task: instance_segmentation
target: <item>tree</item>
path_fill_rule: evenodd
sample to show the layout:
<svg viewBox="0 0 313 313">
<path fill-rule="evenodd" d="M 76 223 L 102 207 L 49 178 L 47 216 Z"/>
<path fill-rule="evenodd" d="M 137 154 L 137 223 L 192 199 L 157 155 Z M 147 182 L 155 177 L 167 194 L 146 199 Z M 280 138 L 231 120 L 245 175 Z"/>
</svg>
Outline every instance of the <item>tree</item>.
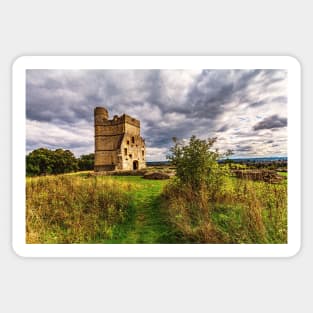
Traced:
<svg viewBox="0 0 313 313">
<path fill-rule="evenodd" d="M 78 164 L 79 170 L 93 170 L 94 166 L 94 153 L 91 153 L 87 155 L 81 155 L 79 159 L 78 157 Z"/>
<path fill-rule="evenodd" d="M 35 175 L 50 174 L 52 173 L 53 164 L 54 162 L 52 152 L 51 150 L 43 148 L 40 148 L 33 151 L 26 156 L 26 174 L 31 176 Z"/>
<path fill-rule="evenodd" d="M 53 167 L 53 174 L 59 174 L 63 173 L 74 172 L 78 170 L 78 162 L 73 153 L 69 150 L 57 149 L 52 153 L 54 162 Z"/>
<path fill-rule="evenodd" d="M 77 160 L 72 152 L 69 150 L 58 149 L 54 151 L 44 148 L 40 148 L 33 151 L 26 156 L 26 175 L 29 176 L 41 175 L 52 174 L 57 174 L 70 172 L 78 170 Z"/>
<path fill-rule="evenodd" d="M 222 155 L 212 148 L 217 139 L 218 138 L 210 138 L 207 140 L 202 140 L 192 136 L 187 144 L 185 144 L 173 137 L 174 145 L 170 150 L 171 154 L 167 157 L 176 168 L 176 176 L 182 184 L 190 186 L 194 192 L 205 189 L 217 189 L 226 170 L 219 166 L 217 161 Z"/>
</svg>

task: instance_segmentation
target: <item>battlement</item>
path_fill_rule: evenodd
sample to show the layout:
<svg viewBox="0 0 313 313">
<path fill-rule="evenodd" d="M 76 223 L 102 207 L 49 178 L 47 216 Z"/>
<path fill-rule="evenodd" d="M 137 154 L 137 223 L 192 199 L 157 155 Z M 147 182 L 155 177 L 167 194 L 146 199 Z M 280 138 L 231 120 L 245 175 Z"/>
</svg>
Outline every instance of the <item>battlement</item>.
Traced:
<svg viewBox="0 0 313 313">
<path fill-rule="evenodd" d="M 125 114 L 121 117 L 125 117 L 124 118 L 125 123 L 127 123 L 134 126 L 139 127 L 140 127 L 140 121 L 128 115 Z"/>
<path fill-rule="evenodd" d="M 95 126 L 115 126 L 119 124 L 127 124 L 125 123 L 138 127 L 140 127 L 140 121 L 126 114 L 124 114 L 120 116 L 115 115 L 112 119 L 109 119 L 109 115 L 107 110 L 105 108 L 101 107 L 96 107 L 94 111 L 95 122 Z"/>
</svg>

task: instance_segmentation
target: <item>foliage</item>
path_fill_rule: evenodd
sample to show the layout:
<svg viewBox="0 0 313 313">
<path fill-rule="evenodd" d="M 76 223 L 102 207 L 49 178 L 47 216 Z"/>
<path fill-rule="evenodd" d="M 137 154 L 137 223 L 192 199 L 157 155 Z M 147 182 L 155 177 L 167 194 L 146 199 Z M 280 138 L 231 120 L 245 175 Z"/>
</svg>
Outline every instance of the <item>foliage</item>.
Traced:
<svg viewBox="0 0 313 313">
<path fill-rule="evenodd" d="M 85 155 L 81 155 L 78 159 L 78 164 L 79 170 L 84 171 L 89 170 L 93 170 L 94 168 L 94 153 L 92 153 Z"/>
<path fill-rule="evenodd" d="M 78 166 L 77 161 L 73 153 L 69 150 L 58 149 L 54 151 L 53 156 L 54 163 L 53 165 L 53 169 L 52 173 L 55 174 L 59 174 L 64 173 L 73 172 L 78 170 Z"/>
<path fill-rule="evenodd" d="M 227 177 L 222 187 L 215 196 L 215 199 L 201 198 L 188 186 L 183 187 L 172 182 L 165 187 L 163 195 L 163 209 L 166 213 L 171 224 L 175 228 L 180 232 L 185 242 L 210 243 L 287 243 L 287 185 L 285 182 L 278 184 L 271 184 L 264 182 L 259 182 Z"/>
<path fill-rule="evenodd" d="M 44 148 L 40 148 L 33 151 L 26 156 L 26 175 L 31 176 L 51 174 L 58 174 L 72 172 L 78 170 L 78 164 L 77 160 L 74 155 L 70 150 L 65 150 L 61 149 L 51 150 Z"/>
<path fill-rule="evenodd" d="M 218 242 L 223 239 L 218 237 L 218 233 L 210 218 L 210 202 L 214 201 L 220 191 L 223 187 L 225 179 L 229 174 L 229 169 L 227 164 L 219 165 L 218 160 L 221 156 L 217 150 L 213 150 L 213 146 L 217 138 L 210 138 L 207 140 L 202 140 L 192 136 L 186 145 L 174 138 L 174 145 L 170 150 L 171 153 L 168 158 L 176 168 L 176 178 L 165 188 L 164 195 L 169 218 L 174 228 L 178 229 L 185 240 L 199 242 Z M 227 155 L 231 154 L 230 150 Z"/>
<path fill-rule="evenodd" d="M 206 192 L 200 191 L 194 192 L 190 185 L 182 185 L 179 180 L 175 179 L 173 181 L 165 186 L 163 193 L 162 210 L 167 216 L 168 221 L 176 232 L 180 234 L 180 241 L 186 243 L 216 243 L 222 240 L 210 218 L 210 203 Z"/>
<path fill-rule="evenodd" d="M 217 138 L 210 138 L 207 140 L 202 140 L 192 136 L 190 139 L 188 144 L 184 144 L 173 137 L 174 145 L 170 150 L 171 154 L 167 157 L 176 168 L 176 175 L 182 185 L 188 185 L 195 191 L 200 190 L 202 191 L 209 188 L 215 188 L 219 186 L 223 177 L 226 173 L 227 167 L 220 167 L 217 162 L 220 155 L 217 150 L 211 150 Z"/>
<path fill-rule="evenodd" d="M 172 226 L 178 231 L 185 242 L 210 243 L 287 243 L 287 185 L 283 182 L 276 185 L 264 182 L 255 182 L 233 178 L 229 174 L 229 165 L 226 161 L 219 165 L 217 161 L 219 155 L 217 151 L 212 151 L 212 147 L 216 139 L 200 140 L 193 136 L 186 146 L 175 139 L 170 159 L 176 167 L 177 178 L 172 180 L 165 188 L 163 194 L 163 210 Z"/>
</svg>

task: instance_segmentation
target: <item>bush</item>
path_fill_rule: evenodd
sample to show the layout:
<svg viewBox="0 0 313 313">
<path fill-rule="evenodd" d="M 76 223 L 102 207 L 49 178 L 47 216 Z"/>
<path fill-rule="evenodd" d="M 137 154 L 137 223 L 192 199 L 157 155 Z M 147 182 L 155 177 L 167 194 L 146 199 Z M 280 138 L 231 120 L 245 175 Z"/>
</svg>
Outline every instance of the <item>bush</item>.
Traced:
<svg viewBox="0 0 313 313">
<path fill-rule="evenodd" d="M 217 185 L 221 176 L 221 171 L 217 161 L 220 156 L 218 152 L 211 149 L 217 138 L 213 138 L 206 140 L 201 140 L 193 136 L 190 139 L 188 144 L 184 144 L 173 137 L 174 145 L 170 150 L 171 154 L 167 157 L 176 168 L 176 175 L 182 184 L 190 186 L 195 191 L 205 188 L 211 188 Z"/>
<path fill-rule="evenodd" d="M 287 243 L 287 186 L 284 182 L 275 185 L 264 182 L 258 182 L 234 178 L 229 176 L 229 169 L 227 164 L 217 165 L 218 152 L 211 149 L 215 139 L 204 141 L 192 137 L 188 145 L 183 145 L 176 140 L 170 158 L 176 166 L 177 176 L 165 188 L 163 194 L 163 209 L 167 215 L 170 223 L 179 233 L 183 242 L 212 243 Z"/>
<path fill-rule="evenodd" d="M 174 145 L 170 150 L 171 154 L 167 157 L 176 168 L 176 178 L 167 187 L 164 192 L 164 196 L 167 200 L 166 206 L 171 223 L 181 231 L 183 237 L 190 241 L 203 242 L 220 242 L 222 240 L 211 221 L 211 203 L 215 201 L 220 192 L 223 188 L 225 182 L 225 178 L 229 176 L 229 168 L 227 164 L 221 166 L 217 163 L 220 156 L 217 150 L 213 150 L 213 146 L 217 138 L 211 138 L 207 140 L 202 140 L 192 136 L 186 145 L 174 138 Z"/>
</svg>

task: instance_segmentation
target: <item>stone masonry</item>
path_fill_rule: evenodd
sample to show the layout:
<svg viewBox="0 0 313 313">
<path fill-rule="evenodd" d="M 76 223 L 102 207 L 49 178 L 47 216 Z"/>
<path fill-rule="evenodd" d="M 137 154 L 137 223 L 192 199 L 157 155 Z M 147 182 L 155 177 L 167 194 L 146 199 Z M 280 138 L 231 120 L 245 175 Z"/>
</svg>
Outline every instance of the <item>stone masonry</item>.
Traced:
<svg viewBox="0 0 313 313">
<path fill-rule="evenodd" d="M 135 119 L 128 115 L 124 114 L 120 116 L 115 115 L 110 121 L 108 111 L 102 107 L 95 107 L 94 112 L 95 142 L 95 158 L 94 169 L 96 172 L 103 171 L 126 170 L 136 170 L 146 168 L 146 160 L 145 141 L 140 135 L 140 121 Z"/>
</svg>

